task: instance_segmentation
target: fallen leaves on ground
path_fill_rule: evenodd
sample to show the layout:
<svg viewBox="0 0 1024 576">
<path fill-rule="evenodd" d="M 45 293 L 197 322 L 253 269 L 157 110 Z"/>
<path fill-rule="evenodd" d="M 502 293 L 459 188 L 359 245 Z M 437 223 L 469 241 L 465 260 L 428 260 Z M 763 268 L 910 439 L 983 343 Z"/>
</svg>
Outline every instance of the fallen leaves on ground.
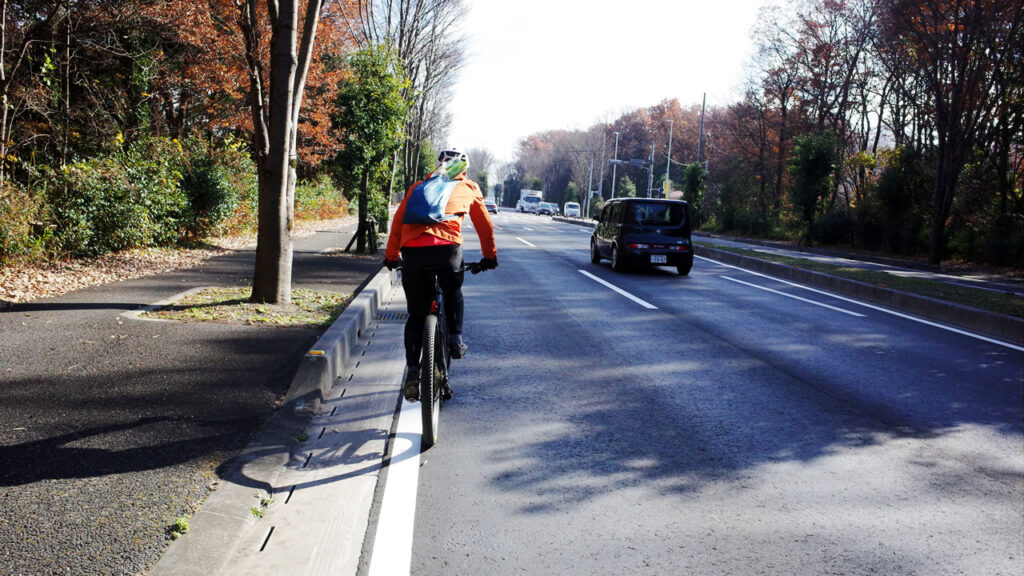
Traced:
<svg viewBox="0 0 1024 576">
<path fill-rule="evenodd" d="M 196 248 L 153 248 L 129 250 L 90 259 L 77 259 L 51 263 L 14 265 L 0 268 L 0 308 L 9 303 L 22 303 L 59 295 L 87 287 L 194 267 L 213 257 L 232 251 L 254 246 L 256 242 L 255 234 L 239 235 L 210 239 L 207 246 Z M 293 236 L 299 238 L 313 235 L 318 230 L 339 228 L 351 224 L 356 217 L 348 216 L 340 219 L 324 221 L 304 221 L 297 223 Z"/>
<path fill-rule="evenodd" d="M 227 253 L 227 249 L 212 246 L 203 248 L 185 249 L 158 248 L 130 250 L 106 255 L 92 259 L 83 259 L 44 264 L 20 265 L 0 269 L 0 301 L 19 303 L 55 296 L 86 287 L 193 267 L 212 257 Z"/>
</svg>

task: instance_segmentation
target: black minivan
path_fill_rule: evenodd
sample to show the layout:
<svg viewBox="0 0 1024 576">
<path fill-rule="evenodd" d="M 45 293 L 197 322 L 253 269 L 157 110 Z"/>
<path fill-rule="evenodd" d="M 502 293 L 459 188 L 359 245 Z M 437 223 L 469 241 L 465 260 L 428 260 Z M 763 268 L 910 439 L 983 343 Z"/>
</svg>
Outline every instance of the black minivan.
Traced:
<svg viewBox="0 0 1024 576">
<path fill-rule="evenodd" d="M 611 260 L 612 268 L 618 271 L 624 271 L 632 265 L 655 266 L 675 266 L 680 275 L 687 275 L 692 268 L 693 260 L 688 205 L 685 201 L 677 200 L 634 198 L 617 198 L 611 200 L 604 206 L 591 237 L 591 262 L 598 263 L 603 259 Z"/>
</svg>

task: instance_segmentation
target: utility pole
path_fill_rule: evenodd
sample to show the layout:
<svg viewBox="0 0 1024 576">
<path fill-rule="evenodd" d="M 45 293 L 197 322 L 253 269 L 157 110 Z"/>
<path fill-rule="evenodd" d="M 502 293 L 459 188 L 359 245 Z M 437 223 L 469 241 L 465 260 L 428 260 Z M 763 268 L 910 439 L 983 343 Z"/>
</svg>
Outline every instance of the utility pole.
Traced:
<svg viewBox="0 0 1024 576">
<path fill-rule="evenodd" d="M 652 141 L 651 151 L 648 169 L 649 175 L 649 179 L 647 193 L 647 198 L 651 198 L 652 194 L 653 182 L 653 169 L 654 153 L 655 145 Z"/>
<path fill-rule="evenodd" d="M 702 109 L 700 122 L 699 135 L 698 147 L 697 156 L 697 162 L 702 164 L 702 152 L 703 138 L 704 122 L 704 118 L 706 99 L 706 94 L 705 92 L 702 101 Z"/>
<path fill-rule="evenodd" d="M 599 164 L 599 178 L 598 189 L 599 195 L 603 194 L 603 171 L 605 163 L 604 158 L 606 139 L 602 129 L 602 145 L 601 152 L 600 156 L 601 160 Z"/>
<path fill-rule="evenodd" d="M 584 213 L 580 216 L 584 218 L 589 218 L 589 204 L 591 195 L 592 183 L 594 160 L 592 155 L 590 163 L 588 178 L 588 184 L 584 206 Z"/>
<path fill-rule="evenodd" d="M 663 194 L 667 199 L 669 192 L 670 174 L 671 154 L 672 140 L 674 123 L 674 119 L 670 119 L 670 125 L 667 156 L 666 163 L 666 167 L 665 182 L 663 186 Z"/>
<path fill-rule="evenodd" d="M 615 195 L 616 178 L 617 158 L 617 150 L 618 146 L 619 132 L 615 132 L 615 147 L 613 167 L 611 199 L 614 199 Z"/>
</svg>

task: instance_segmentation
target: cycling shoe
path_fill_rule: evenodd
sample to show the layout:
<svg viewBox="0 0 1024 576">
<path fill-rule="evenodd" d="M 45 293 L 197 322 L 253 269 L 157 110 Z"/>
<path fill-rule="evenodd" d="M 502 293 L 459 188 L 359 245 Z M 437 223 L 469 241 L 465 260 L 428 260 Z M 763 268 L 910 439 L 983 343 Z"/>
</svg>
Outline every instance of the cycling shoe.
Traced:
<svg viewBox="0 0 1024 576">
<path fill-rule="evenodd" d="M 403 394 L 406 400 L 413 402 L 418 401 L 420 392 L 419 387 L 419 367 L 412 366 L 407 368 L 408 371 L 405 380 L 403 390 Z"/>
<path fill-rule="evenodd" d="M 460 335 L 452 335 L 449 339 L 449 344 L 450 354 L 453 359 L 460 359 L 464 357 L 468 351 L 468 346 L 463 341 Z"/>
</svg>

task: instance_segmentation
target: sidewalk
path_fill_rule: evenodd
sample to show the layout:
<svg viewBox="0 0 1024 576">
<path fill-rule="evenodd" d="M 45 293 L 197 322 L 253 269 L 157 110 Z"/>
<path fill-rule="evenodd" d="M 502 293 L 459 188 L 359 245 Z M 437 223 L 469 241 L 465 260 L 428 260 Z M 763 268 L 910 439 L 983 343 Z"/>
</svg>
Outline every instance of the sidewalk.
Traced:
<svg viewBox="0 0 1024 576">
<path fill-rule="evenodd" d="M 211 259 L 199 267 L 85 289 L 0 310 L 0 520 L 0 574 L 139 574 L 148 571 L 164 552 L 174 520 L 196 512 L 200 502 L 226 485 L 222 480 L 233 468 L 220 463 L 233 461 L 262 429 L 322 330 L 141 321 L 124 315 L 198 286 L 248 284 L 253 274 L 254 250 L 248 249 Z M 333 255 L 348 242 L 352 230 L 334 229 L 294 241 L 293 286 L 354 292 L 380 269 L 380 258 Z"/>
<path fill-rule="evenodd" d="M 394 274 L 384 270 L 377 274 L 333 326 L 321 337 L 306 356 L 282 408 L 268 422 L 263 432 L 245 451 L 234 470 L 193 519 L 189 534 L 171 545 L 150 576 L 299 574 L 306 575 L 355 575 L 359 569 L 373 503 L 396 410 L 400 405 L 400 384 L 404 369 L 403 336 L 405 301 Z"/>
</svg>

